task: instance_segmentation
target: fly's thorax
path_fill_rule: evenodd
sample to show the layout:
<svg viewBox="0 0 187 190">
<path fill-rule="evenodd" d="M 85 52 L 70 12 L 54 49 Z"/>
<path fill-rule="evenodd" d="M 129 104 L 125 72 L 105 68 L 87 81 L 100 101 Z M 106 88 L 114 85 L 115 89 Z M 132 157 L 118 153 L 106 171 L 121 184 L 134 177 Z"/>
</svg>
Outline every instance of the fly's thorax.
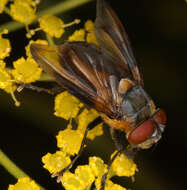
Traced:
<svg viewBox="0 0 187 190">
<path fill-rule="evenodd" d="M 155 106 L 151 98 L 150 97 L 141 86 L 135 85 L 129 89 L 125 94 L 121 94 L 122 98 L 122 101 L 120 106 L 120 110 L 122 117 L 122 119 L 130 122 L 131 124 L 131 126 L 136 126 L 140 123 L 141 123 L 151 116 L 155 111 Z"/>
</svg>

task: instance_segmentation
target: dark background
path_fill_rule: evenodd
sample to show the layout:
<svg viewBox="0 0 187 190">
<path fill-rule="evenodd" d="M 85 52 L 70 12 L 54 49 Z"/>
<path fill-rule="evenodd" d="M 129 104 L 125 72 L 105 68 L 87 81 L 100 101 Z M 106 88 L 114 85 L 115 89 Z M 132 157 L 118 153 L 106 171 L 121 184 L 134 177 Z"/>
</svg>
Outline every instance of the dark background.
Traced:
<svg viewBox="0 0 187 190">
<path fill-rule="evenodd" d="M 156 147 L 139 153 L 134 161 L 138 164 L 139 171 L 135 177 L 136 181 L 133 184 L 129 178 L 114 178 L 118 182 L 128 188 L 134 189 L 169 190 L 186 189 L 186 153 L 187 147 L 186 106 L 187 89 L 186 91 L 187 47 L 187 5 L 184 0 L 155 0 L 151 1 L 143 0 L 136 0 L 116 1 L 108 0 L 120 18 L 128 33 L 136 53 L 138 61 L 144 76 L 145 88 L 155 102 L 158 107 L 162 107 L 167 113 L 168 120 L 167 127 L 161 140 Z M 48 152 L 52 153 L 56 151 L 56 143 L 55 136 L 59 130 L 66 125 L 65 121 L 53 116 L 53 97 L 42 93 L 37 93 L 29 90 L 25 90 L 21 93 L 16 95 L 21 102 L 21 107 L 17 108 L 8 94 L 0 91 L 0 148 L 20 167 L 28 174 L 47 189 L 62 189 L 61 185 L 56 184 L 55 180 L 50 178 L 49 173 L 42 168 L 41 156 Z M 88 147 L 79 161 L 85 163 L 88 155 L 100 155 L 108 162 L 110 153 L 114 151 L 114 145 L 105 126 L 106 132 L 104 136 L 98 138 L 87 146 Z M 84 21 L 95 18 L 95 1 L 59 16 L 61 16 L 65 22 L 71 21 L 75 18 L 80 18 Z M 12 42 L 13 50 L 10 58 L 6 60 L 10 63 L 24 54 L 24 47 L 27 43 L 24 30 L 19 30 L 8 35 Z M 16 183 L 16 179 L 11 176 L 0 165 L 0 189 L 7 189 L 8 185 Z M 48 6 L 48 1 L 42 1 L 40 8 L 42 9 Z M 6 22 L 7 16 L 1 16 L 1 21 Z M 67 30 L 71 33 L 71 28 Z"/>
</svg>

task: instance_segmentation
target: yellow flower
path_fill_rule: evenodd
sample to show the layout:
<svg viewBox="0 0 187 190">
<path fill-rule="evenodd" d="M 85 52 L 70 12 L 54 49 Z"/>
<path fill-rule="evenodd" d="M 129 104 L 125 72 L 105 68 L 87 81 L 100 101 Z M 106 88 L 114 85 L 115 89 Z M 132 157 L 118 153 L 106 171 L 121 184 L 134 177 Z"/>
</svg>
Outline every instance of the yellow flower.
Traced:
<svg viewBox="0 0 187 190">
<path fill-rule="evenodd" d="M 0 61 L 0 89 L 2 89 L 6 91 L 7 93 L 11 93 L 10 92 L 11 87 L 13 91 L 17 88 L 16 87 L 11 80 L 12 79 L 11 76 L 5 66 L 5 62 L 1 60 Z"/>
<path fill-rule="evenodd" d="M 98 43 L 95 36 L 94 31 L 94 24 L 91 20 L 87 20 L 89 21 L 86 21 L 84 27 L 87 32 L 86 39 L 86 40 L 88 43 L 92 43 L 98 45 Z"/>
<path fill-rule="evenodd" d="M 105 182 L 105 190 L 126 190 L 126 188 L 121 186 L 117 184 L 115 184 L 110 180 L 107 179 Z M 95 182 L 96 189 L 101 189 L 101 178 L 97 178 Z"/>
<path fill-rule="evenodd" d="M 97 136 L 99 136 L 103 135 L 103 123 L 99 124 L 92 129 L 88 131 L 87 138 L 91 140 L 95 140 L 93 139 Z"/>
<path fill-rule="evenodd" d="M 79 29 L 81 30 L 76 30 L 70 37 L 69 35 L 68 41 L 85 41 L 85 33 L 84 29 Z"/>
<path fill-rule="evenodd" d="M 10 14 L 14 20 L 19 21 L 17 22 L 21 22 L 27 25 L 31 23 L 36 17 L 35 10 L 37 10 L 30 5 L 30 4 L 23 1 L 18 1 L 14 2 L 14 3 L 10 5 Z"/>
<path fill-rule="evenodd" d="M 57 151 L 57 152 L 53 154 L 49 153 L 46 154 L 46 155 L 42 157 L 42 161 L 44 164 L 44 166 L 43 167 L 48 170 L 51 174 L 59 172 L 63 169 L 69 164 L 70 164 L 71 160 L 66 154 L 66 153 L 61 151 Z"/>
<path fill-rule="evenodd" d="M 136 170 L 136 165 L 133 161 L 133 160 L 128 158 L 128 157 L 123 154 L 119 154 L 121 155 L 118 155 L 114 161 L 113 161 L 111 170 L 116 174 L 114 175 L 121 176 L 125 176 L 129 177 L 134 175 Z M 114 152 L 111 157 L 115 154 Z"/>
<path fill-rule="evenodd" d="M 111 180 L 107 180 L 106 183 L 105 190 L 125 190 L 127 189 L 117 184 L 114 184 Z"/>
<path fill-rule="evenodd" d="M 57 145 L 59 148 L 63 148 L 61 149 L 68 154 L 73 155 L 77 154 L 79 152 L 81 144 L 83 137 L 83 136 L 78 130 L 66 129 L 61 131 L 60 131 L 58 135 L 56 136 L 57 140 Z"/>
<path fill-rule="evenodd" d="M 25 48 L 27 57 L 32 57 L 30 50 L 30 46 L 33 42 L 34 43 L 45 45 L 48 45 L 48 42 L 45 40 L 41 40 L 39 39 L 37 40 L 33 41 L 35 40 L 30 40 L 29 43 Z"/>
<path fill-rule="evenodd" d="M 93 21 L 89 20 L 87 20 L 84 25 L 85 30 L 89 32 L 93 32 L 94 30 L 94 25 Z"/>
<path fill-rule="evenodd" d="M 89 32 L 91 33 L 88 33 L 86 37 L 86 41 L 89 43 L 94 43 L 92 44 L 98 45 L 98 43 L 95 36 L 94 32 Z"/>
<path fill-rule="evenodd" d="M 3 12 L 4 8 L 8 1 L 9 0 L 0 0 L 0 14 Z"/>
<path fill-rule="evenodd" d="M 30 5 L 34 7 L 36 6 L 38 2 L 35 0 L 23 0 L 25 1 L 21 0 L 14 0 L 14 3 L 19 3 L 23 4 L 24 3 Z"/>
<path fill-rule="evenodd" d="M 11 49 L 10 41 L 8 39 L 2 38 L 2 36 L 0 33 L 0 59 L 4 59 L 5 57 L 9 56 Z"/>
<path fill-rule="evenodd" d="M 25 178 L 19 178 L 17 183 L 14 185 L 9 185 L 8 190 L 40 190 L 40 187 L 32 180 L 28 177 L 23 177 Z"/>
<path fill-rule="evenodd" d="M 85 190 L 85 185 L 81 183 L 77 175 L 73 174 L 70 172 L 65 172 L 63 176 L 62 177 L 62 184 L 65 188 L 67 190 Z"/>
<path fill-rule="evenodd" d="M 67 120 L 69 120 L 71 118 L 75 118 L 77 115 L 80 109 L 83 105 L 78 99 L 71 95 L 66 91 L 59 94 L 55 97 L 55 111 L 54 115 L 58 116 L 56 117 L 61 117 Z"/>
<path fill-rule="evenodd" d="M 95 157 L 95 156 L 93 157 L 89 157 L 89 165 L 91 169 L 96 177 L 102 177 L 107 171 L 107 165 L 103 163 L 105 162 L 99 157 Z"/>
<path fill-rule="evenodd" d="M 60 38 L 64 32 L 63 26 L 64 22 L 59 18 L 53 15 L 46 15 L 44 16 L 39 19 L 40 27 L 41 29 L 52 37 Z"/>
<path fill-rule="evenodd" d="M 90 123 L 100 115 L 93 109 L 89 109 L 91 110 L 84 109 L 82 113 L 78 116 L 78 129 L 83 135 L 85 131 L 89 123 Z M 104 124 L 100 124 L 96 126 L 93 129 L 89 130 L 87 137 L 88 138 L 91 140 L 92 140 L 97 136 L 99 136 L 103 134 L 103 130 L 102 125 Z"/>
<path fill-rule="evenodd" d="M 92 171 L 89 165 L 81 165 L 83 166 L 78 166 L 75 171 L 75 175 L 77 175 L 80 182 L 85 185 L 85 187 L 89 186 L 94 182 L 95 178 L 95 176 L 94 176 Z"/>
<path fill-rule="evenodd" d="M 31 58 L 27 58 L 26 60 L 22 57 L 16 61 L 13 62 L 14 69 L 12 70 L 12 74 L 17 81 L 20 82 L 20 81 L 25 83 L 29 83 L 34 82 L 39 79 L 42 71 L 42 69 L 38 67 L 38 64 Z"/>
</svg>

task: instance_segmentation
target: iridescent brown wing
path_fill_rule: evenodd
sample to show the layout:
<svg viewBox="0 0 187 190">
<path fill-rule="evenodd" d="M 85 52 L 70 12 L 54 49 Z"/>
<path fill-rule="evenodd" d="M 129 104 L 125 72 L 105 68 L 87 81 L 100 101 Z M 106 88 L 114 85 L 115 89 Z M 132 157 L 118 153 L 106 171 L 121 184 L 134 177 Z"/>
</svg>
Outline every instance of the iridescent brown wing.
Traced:
<svg viewBox="0 0 187 190">
<path fill-rule="evenodd" d="M 66 88 L 69 92 L 77 97 L 83 102 L 93 107 L 98 111 L 106 114 L 111 117 L 115 118 L 121 113 L 118 113 L 117 96 L 117 90 L 118 84 L 121 78 L 127 78 L 131 77 L 131 75 L 123 63 L 119 59 L 115 58 L 108 52 L 98 47 L 93 44 L 89 44 L 84 42 L 66 42 L 59 46 L 47 46 L 36 44 L 31 44 L 31 52 L 33 57 L 40 66 L 51 76 L 64 88 Z"/>
<path fill-rule="evenodd" d="M 97 0 L 97 14 L 95 24 L 95 34 L 100 46 L 107 50 L 114 56 L 119 57 L 124 64 L 128 67 L 130 71 L 133 76 L 134 80 L 137 84 L 143 85 L 143 80 L 139 71 L 135 57 L 133 52 L 126 32 L 123 26 L 115 13 L 109 5 L 103 0 Z"/>
</svg>

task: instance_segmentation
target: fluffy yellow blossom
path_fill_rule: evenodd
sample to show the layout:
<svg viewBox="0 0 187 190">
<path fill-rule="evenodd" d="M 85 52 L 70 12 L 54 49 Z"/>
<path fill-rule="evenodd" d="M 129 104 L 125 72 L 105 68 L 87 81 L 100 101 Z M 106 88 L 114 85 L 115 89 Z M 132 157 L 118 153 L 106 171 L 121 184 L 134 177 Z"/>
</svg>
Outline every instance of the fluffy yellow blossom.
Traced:
<svg viewBox="0 0 187 190">
<path fill-rule="evenodd" d="M 30 5 L 34 7 L 37 5 L 37 1 L 35 0 L 23 0 L 25 1 L 21 0 L 14 0 L 14 3 L 19 3 L 23 4 L 24 3 Z"/>
<path fill-rule="evenodd" d="M 14 2 L 14 3 L 10 5 L 10 14 L 14 20 L 19 21 L 17 22 L 21 22 L 27 25 L 31 23 L 36 18 L 36 14 L 35 13 L 36 9 L 31 6 L 30 4 L 23 1 L 18 1 Z"/>
<path fill-rule="evenodd" d="M 81 165 L 83 166 L 78 166 L 75 171 L 75 175 L 77 175 L 80 182 L 85 185 L 85 187 L 89 186 L 94 182 L 95 178 L 95 177 L 89 165 Z"/>
<path fill-rule="evenodd" d="M 96 136 L 100 136 L 103 135 L 103 123 L 101 123 L 99 124 L 92 129 L 88 131 L 87 138 L 91 140 L 94 140 Z"/>
<path fill-rule="evenodd" d="M 89 109 L 84 109 L 80 115 L 78 117 L 78 129 L 84 133 L 84 132 L 86 129 L 86 128 L 90 122 L 91 122 L 99 116 L 98 112 L 96 110 L 92 109 L 88 110 Z"/>
<path fill-rule="evenodd" d="M 94 31 L 94 24 L 91 20 L 87 20 L 89 21 L 86 21 L 84 27 L 87 32 L 86 36 L 86 40 L 88 43 L 92 43 L 98 45 L 98 43 L 95 36 Z"/>
<path fill-rule="evenodd" d="M 34 43 L 45 45 L 48 45 L 48 42 L 45 40 L 41 40 L 39 39 L 35 41 L 34 40 L 30 40 L 29 43 L 25 48 L 27 57 L 32 57 L 30 50 L 30 46 L 33 42 Z"/>
<path fill-rule="evenodd" d="M 71 95 L 66 91 L 59 94 L 55 97 L 55 111 L 54 115 L 58 116 L 56 117 L 61 117 L 67 120 L 69 120 L 71 118 L 75 118 L 77 115 L 80 109 L 83 105 L 78 99 Z"/>
<path fill-rule="evenodd" d="M 20 81 L 25 83 L 29 83 L 34 82 L 39 79 L 42 71 L 42 69 L 38 67 L 38 64 L 33 60 L 35 59 L 30 58 L 30 57 L 25 60 L 23 57 L 19 59 L 18 60 L 13 62 L 14 69 L 12 70 L 12 74 L 17 81 L 20 82 Z"/>
<path fill-rule="evenodd" d="M 89 20 L 87 20 L 84 25 L 85 30 L 89 32 L 93 32 L 94 30 L 94 25 L 93 21 Z"/>
<path fill-rule="evenodd" d="M 0 89 L 2 89 L 9 93 L 10 91 L 11 88 L 13 91 L 17 88 L 16 87 L 11 80 L 12 79 L 11 76 L 5 66 L 5 62 L 1 60 L 0 61 Z"/>
<path fill-rule="evenodd" d="M 105 190 L 125 190 L 127 189 L 117 184 L 114 184 L 111 180 L 107 180 L 106 183 Z"/>
<path fill-rule="evenodd" d="M 116 174 L 114 175 L 121 176 L 125 176 L 129 177 L 134 175 L 136 170 L 136 165 L 133 161 L 133 160 L 128 158 L 128 157 L 123 154 L 121 154 L 117 156 L 115 160 L 114 160 L 112 164 L 112 169 L 111 167 L 112 171 Z M 115 153 L 111 156 L 112 157 Z"/>
<path fill-rule="evenodd" d="M 125 190 L 127 189 L 117 184 L 115 184 L 110 180 L 107 179 L 105 182 L 105 190 Z M 97 178 L 95 182 L 96 189 L 101 189 L 101 178 Z"/>
<path fill-rule="evenodd" d="M 7 39 L 3 38 L 1 34 L 0 35 L 0 59 L 4 59 L 5 57 L 9 56 L 11 49 L 10 41 Z"/>
<path fill-rule="evenodd" d="M 65 172 L 63 176 L 62 177 L 62 184 L 66 190 L 85 190 L 85 185 L 80 182 L 78 176 L 70 172 Z"/>
<path fill-rule="evenodd" d="M 93 156 L 95 157 L 89 157 L 89 165 L 91 169 L 96 177 L 102 177 L 107 171 L 107 166 L 101 158 L 97 157 Z"/>
<path fill-rule="evenodd" d="M 4 8 L 8 1 L 9 0 L 0 0 L 0 14 L 3 12 Z"/>
<path fill-rule="evenodd" d="M 57 151 L 57 152 L 53 154 L 49 153 L 46 154 L 46 155 L 42 157 L 42 161 L 44 164 L 44 166 L 43 167 L 48 170 L 51 174 L 59 172 L 63 169 L 69 164 L 70 164 L 71 160 L 66 154 L 66 153 L 61 151 Z"/>
<path fill-rule="evenodd" d="M 76 30 L 70 37 L 69 35 L 68 41 L 84 41 L 85 39 L 85 33 L 84 29 L 79 29 L 81 30 Z"/>
<path fill-rule="evenodd" d="M 25 178 L 19 178 L 17 183 L 14 185 L 9 185 L 8 190 L 40 190 L 40 187 L 32 180 L 28 177 L 23 177 Z"/>
<path fill-rule="evenodd" d="M 88 33 L 86 37 L 86 41 L 89 43 L 94 43 L 92 44 L 98 45 L 98 43 L 95 36 L 94 32 L 89 32 L 91 33 Z"/>
<path fill-rule="evenodd" d="M 75 31 L 70 37 L 69 35 L 68 41 L 85 41 L 85 39 L 88 43 L 92 43 L 98 45 L 98 43 L 95 36 L 94 31 L 94 24 L 91 20 L 87 20 L 89 21 L 86 21 L 84 25 L 84 29 L 80 29 Z"/>
<path fill-rule="evenodd" d="M 57 139 L 57 145 L 59 148 L 63 148 L 61 149 L 68 154 L 73 155 L 77 154 L 79 152 L 81 144 L 83 138 L 83 134 L 81 134 L 78 130 L 66 129 L 61 131 L 60 131 L 56 137 Z"/>
<path fill-rule="evenodd" d="M 40 27 L 40 28 L 52 37 L 60 38 L 64 32 L 63 26 L 64 22 L 59 18 L 53 15 L 46 15 L 44 16 L 39 19 Z"/>
<path fill-rule="evenodd" d="M 99 116 L 98 111 L 97 113 L 94 109 L 86 110 L 88 109 L 84 109 L 82 113 L 78 116 L 78 129 L 83 135 L 85 131 L 89 123 L 90 123 Z M 99 136 L 103 134 L 103 127 L 102 129 L 103 124 L 98 124 L 100 125 L 95 126 L 93 129 L 89 130 L 87 137 L 88 138 L 91 140 L 92 140 L 97 136 Z"/>
</svg>

